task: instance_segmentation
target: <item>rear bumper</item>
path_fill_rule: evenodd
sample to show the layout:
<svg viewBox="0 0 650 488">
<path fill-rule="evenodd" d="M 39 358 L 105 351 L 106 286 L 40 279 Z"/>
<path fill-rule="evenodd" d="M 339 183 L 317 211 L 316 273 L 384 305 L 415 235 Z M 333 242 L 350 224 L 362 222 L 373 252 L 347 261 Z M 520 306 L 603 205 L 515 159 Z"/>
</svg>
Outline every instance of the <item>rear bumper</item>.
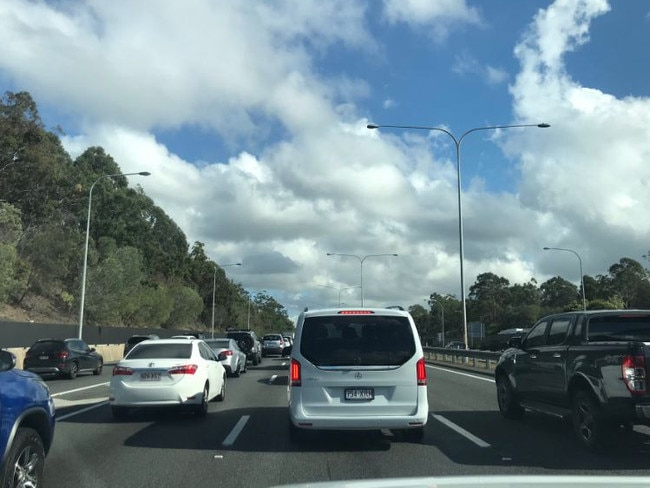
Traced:
<svg viewBox="0 0 650 488">
<path fill-rule="evenodd" d="M 54 374 L 59 374 L 66 373 L 67 369 L 54 366 L 43 366 L 39 367 L 25 367 L 24 369 L 31 372 L 41 375 Z"/>
<path fill-rule="evenodd" d="M 111 386 L 109 392 L 109 404 L 114 406 L 137 407 L 157 406 L 190 405 L 202 403 L 202 392 L 200 388 L 170 387 L 144 387 L 140 388 L 136 387 L 115 387 Z"/>
</svg>

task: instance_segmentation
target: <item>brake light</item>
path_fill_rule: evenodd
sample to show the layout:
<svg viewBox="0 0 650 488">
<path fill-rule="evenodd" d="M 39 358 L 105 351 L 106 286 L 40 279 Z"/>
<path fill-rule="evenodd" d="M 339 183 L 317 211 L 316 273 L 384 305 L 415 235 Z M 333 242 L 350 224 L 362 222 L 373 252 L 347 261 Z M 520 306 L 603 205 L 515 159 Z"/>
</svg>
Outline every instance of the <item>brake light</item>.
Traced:
<svg viewBox="0 0 650 488">
<path fill-rule="evenodd" d="M 290 382 L 291 386 L 301 386 L 301 367 L 300 363 L 296 360 L 292 358 L 290 368 Z"/>
<path fill-rule="evenodd" d="M 416 362 L 416 370 L 417 386 L 426 386 L 427 384 L 426 364 L 424 358 L 422 358 Z"/>
<path fill-rule="evenodd" d="M 223 354 L 227 356 L 231 356 L 233 355 L 233 351 L 231 350 L 224 350 L 220 352 L 222 353 L 220 354 Z"/>
<path fill-rule="evenodd" d="M 69 355 L 68 351 L 64 351 L 66 350 L 59 352 L 57 356 L 60 359 L 65 359 L 69 357 Z"/>
<path fill-rule="evenodd" d="M 359 315 L 374 314 L 374 312 L 370 310 L 343 310 L 338 312 L 338 314 L 347 315 Z"/>
<path fill-rule="evenodd" d="M 629 391 L 634 395 L 644 395 L 647 389 L 646 382 L 646 372 L 645 359 L 644 355 L 625 355 L 621 365 L 622 377 Z"/>
<path fill-rule="evenodd" d="M 194 364 L 189 364 L 187 365 L 183 365 L 174 367 L 168 370 L 169 375 L 178 374 L 185 374 L 194 375 L 198 368 L 198 365 Z"/>
<path fill-rule="evenodd" d="M 130 368 L 121 366 L 115 366 L 113 369 L 112 375 L 114 376 L 125 375 L 132 375 L 134 371 Z"/>
</svg>

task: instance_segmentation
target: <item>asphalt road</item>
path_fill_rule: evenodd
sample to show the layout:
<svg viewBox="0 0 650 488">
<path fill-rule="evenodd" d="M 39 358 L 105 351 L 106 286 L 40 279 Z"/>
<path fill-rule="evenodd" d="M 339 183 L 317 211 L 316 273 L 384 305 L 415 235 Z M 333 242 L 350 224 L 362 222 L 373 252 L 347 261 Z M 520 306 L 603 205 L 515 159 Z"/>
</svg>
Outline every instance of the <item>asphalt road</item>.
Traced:
<svg viewBox="0 0 650 488">
<path fill-rule="evenodd" d="M 106 402 L 111 367 L 107 366 L 102 376 L 81 376 L 74 380 L 48 380 L 57 405 L 57 425 L 54 444 L 46 463 L 46 482 L 48 487 L 183 487 L 265 487 L 299 482 L 407 476 L 442 476 L 504 474 L 573 474 L 650 476 L 650 429 L 638 426 L 630 436 L 621 435 L 607 452 L 599 454 L 584 452 L 574 440 L 569 426 L 560 420 L 528 412 L 522 422 L 502 419 L 496 407 L 495 386 L 491 378 L 432 365 L 428 366 L 430 417 L 423 442 L 419 444 L 407 442 L 391 432 L 319 432 L 297 445 L 289 440 L 286 395 L 288 362 L 279 358 L 266 358 L 261 366 L 253 367 L 239 378 L 228 378 L 226 401 L 211 403 L 208 416 L 199 419 L 190 414 L 142 410 L 135 413 L 126 421 L 114 422 Z"/>
</svg>

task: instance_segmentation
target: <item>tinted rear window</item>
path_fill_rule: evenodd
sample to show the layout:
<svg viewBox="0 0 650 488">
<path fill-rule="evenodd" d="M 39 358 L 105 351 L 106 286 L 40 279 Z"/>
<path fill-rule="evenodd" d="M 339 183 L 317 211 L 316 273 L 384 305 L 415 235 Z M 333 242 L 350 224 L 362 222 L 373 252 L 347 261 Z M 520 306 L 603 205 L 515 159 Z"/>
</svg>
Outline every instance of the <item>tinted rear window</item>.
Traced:
<svg viewBox="0 0 650 488">
<path fill-rule="evenodd" d="M 283 338 L 279 335 L 265 335 L 263 338 L 263 340 L 276 341 L 278 341 L 282 339 Z"/>
<path fill-rule="evenodd" d="M 415 344 L 410 323 L 406 317 L 367 315 L 362 316 L 340 315 L 341 316 L 313 317 L 306 318 L 303 325 L 300 348 L 301 354 L 316 366 L 395 366 L 403 364 L 415 354 Z"/>
<path fill-rule="evenodd" d="M 147 340 L 150 338 L 146 336 L 139 336 L 137 337 L 132 337 L 127 340 L 127 344 L 132 345 L 138 344 L 139 343 L 145 340 Z"/>
<path fill-rule="evenodd" d="M 587 328 L 587 338 L 591 341 L 635 341 L 650 342 L 650 315 L 629 315 L 621 314 L 598 317 L 594 317 L 589 320 Z"/>
<path fill-rule="evenodd" d="M 230 347 L 230 340 L 217 340 L 213 341 L 211 340 L 205 342 L 213 349 L 226 348 Z"/>
<path fill-rule="evenodd" d="M 132 349 L 126 357 L 129 359 L 160 359 L 164 358 L 171 359 L 187 359 L 191 357 L 192 348 L 192 344 L 157 344 L 154 343 L 150 344 L 141 344 L 136 348 Z"/>
<path fill-rule="evenodd" d="M 34 344 L 29 350 L 33 353 L 48 352 L 53 351 L 57 351 L 63 349 L 64 345 L 63 341 L 41 341 Z"/>
</svg>

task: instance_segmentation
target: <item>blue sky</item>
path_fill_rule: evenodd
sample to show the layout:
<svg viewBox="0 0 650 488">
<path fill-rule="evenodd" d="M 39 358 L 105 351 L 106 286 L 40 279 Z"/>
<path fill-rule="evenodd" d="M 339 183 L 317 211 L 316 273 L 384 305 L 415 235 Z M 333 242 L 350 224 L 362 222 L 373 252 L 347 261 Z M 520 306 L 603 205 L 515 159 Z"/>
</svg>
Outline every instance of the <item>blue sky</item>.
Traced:
<svg viewBox="0 0 650 488">
<path fill-rule="evenodd" d="M 467 287 L 479 273 L 492 271 L 516 283 L 558 275 L 579 283 L 574 256 L 540 251 L 543 246 L 573 248 L 581 254 L 587 275 L 602 274 L 624 255 L 642 261 L 650 246 L 649 185 L 650 179 L 650 3 L 596 0 L 518 1 L 421 0 L 261 2 L 159 1 L 154 9 L 146 1 L 52 1 L 4 0 L 0 5 L 0 84 L 4 91 L 28 90 L 36 100 L 47 124 L 65 129 L 64 145 L 73 157 L 91 145 L 103 145 L 125 172 L 149 170 L 153 176 L 135 181 L 184 229 L 189 242 L 202 241 L 214 262 L 244 262 L 244 266 L 225 270 L 250 290 L 268 289 L 291 311 L 334 303 L 337 294 L 322 284 L 340 289 L 358 284 L 359 268 L 355 261 L 325 256 L 328 251 L 352 254 L 399 253 L 399 258 L 369 260 L 364 267 L 364 294 L 368 305 L 420 303 L 432 291 L 460 296 L 455 153 L 448 137 L 440 133 L 365 129 L 367 123 L 444 127 L 457 135 L 480 126 L 548 122 L 550 129 L 515 129 L 471 134 L 462 144 L 462 168 Z M 360 294 L 352 288 L 347 299 L 355 304 Z"/>
</svg>

